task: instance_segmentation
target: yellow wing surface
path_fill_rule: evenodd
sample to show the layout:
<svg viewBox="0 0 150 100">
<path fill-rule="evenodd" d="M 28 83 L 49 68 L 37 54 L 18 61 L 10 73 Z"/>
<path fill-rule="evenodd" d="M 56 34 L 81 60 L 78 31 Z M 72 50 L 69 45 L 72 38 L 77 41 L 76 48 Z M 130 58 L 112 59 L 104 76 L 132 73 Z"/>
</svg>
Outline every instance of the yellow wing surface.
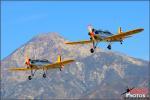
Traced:
<svg viewBox="0 0 150 100">
<path fill-rule="evenodd" d="M 82 40 L 82 41 L 70 42 L 65 42 L 65 44 L 75 45 L 76 44 L 86 44 L 94 42 L 91 40 Z"/>
<path fill-rule="evenodd" d="M 51 64 L 49 64 L 42 67 L 45 69 L 51 69 L 60 68 L 61 65 L 65 65 L 73 62 L 76 60 L 67 60 L 59 62 L 58 62 Z"/>
<path fill-rule="evenodd" d="M 41 67 L 35 67 L 35 66 L 31 69 L 39 70 L 40 69 L 44 69 L 42 68 L 47 69 L 51 69 L 60 68 L 61 65 L 65 65 L 73 62 L 76 60 L 64 60 L 66 61 L 58 62 L 51 64 L 45 65 Z M 10 71 L 27 71 L 31 70 L 30 66 L 29 68 L 23 67 L 17 67 L 15 68 L 9 68 Z"/>
<path fill-rule="evenodd" d="M 31 68 L 21 67 L 17 67 L 15 68 L 9 68 L 10 71 L 26 71 L 31 70 Z M 32 67 L 32 69 L 33 69 L 33 68 Z"/>
<path fill-rule="evenodd" d="M 118 34 L 111 36 L 106 37 L 104 40 L 107 40 L 114 41 L 119 39 L 131 37 L 132 34 L 135 34 L 140 32 L 144 30 L 145 29 L 140 28 L 139 29 L 131 30 L 127 32 L 123 32 L 120 34 Z"/>
<path fill-rule="evenodd" d="M 109 36 L 103 39 L 99 40 L 100 39 L 95 40 L 94 42 L 107 42 L 111 41 L 115 42 L 116 41 L 120 41 L 120 39 L 127 38 L 131 37 L 132 34 L 135 34 L 140 32 L 144 30 L 145 29 L 140 28 L 138 29 L 132 30 L 125 32 L 121 32 L 121 31 L 120 29 L 120 33 L 112 36 Z M 65 42 L 65 44 L 75 45 L 78 44 L 85 44 L 92 43 L 93 41 L 91 40 L 81 40 L 83 41 L 69 42 Z M 96 37 L 96 34 L 95 35 Z"/>
<path fill-rule="evenodd" d="M 8 69 L 11 71 L 26 71 L 31 70 L 30 66 L 29 68 L 25 67 L 15 67 L 13 68 L 13 67 Z M 39 69 L 36 65 L 32 64 L 32 69 L 37 69 L 35 70 Z"/>
</svg>

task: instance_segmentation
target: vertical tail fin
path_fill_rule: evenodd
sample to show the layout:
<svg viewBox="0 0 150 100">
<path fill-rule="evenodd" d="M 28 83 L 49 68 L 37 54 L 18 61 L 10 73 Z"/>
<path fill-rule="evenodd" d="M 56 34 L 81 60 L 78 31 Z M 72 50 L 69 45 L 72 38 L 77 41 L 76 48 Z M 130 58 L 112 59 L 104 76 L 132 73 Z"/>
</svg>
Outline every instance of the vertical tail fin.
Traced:
<svg viewBox="0 0 150 100">
<path fill-rule="evenodd" d="M 58 57 L 57 62 L 61 62 L 62 58 L 61 57 L 61 47 L 59 45 L 58 50 Z"/>
<path fill-rule="evenodd" d="M 118 32 L 118 34 L 122 33 L 122 31 L 121 27 L 119 27 Z"/>
<path fill-rule="evenodd" d="M 62 59 L 61 54 L 61 47 L 59 45 L 58 52 L 58 58 L 57 62 L 60 63 L 61 63 Z M 64 65 L 62 64 L 60 64 L 60 72 L 64 67 Z"/>
<path fill-rule="evenodd" d="M 58 55 L 58 59 L 57 62 L 61 62 L 61 55 Z"/>
</svg>

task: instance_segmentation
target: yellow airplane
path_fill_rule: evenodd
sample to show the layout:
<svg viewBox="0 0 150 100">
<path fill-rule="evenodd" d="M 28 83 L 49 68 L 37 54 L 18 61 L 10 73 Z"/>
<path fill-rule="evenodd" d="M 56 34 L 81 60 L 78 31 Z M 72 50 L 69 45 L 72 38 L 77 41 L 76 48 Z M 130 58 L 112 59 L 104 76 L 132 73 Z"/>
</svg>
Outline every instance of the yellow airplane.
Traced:
<svg viewBox="0 0 150 100">
<path fill-rule="evenodd" d="M 73 42 L 65 42 L 65 44 L 75 45 L 78 44 L 84 44 L 93 43 L 93 47 L 90 49 L 91 53 L 94 53 L 94 51 L 96 48 L 98 43 L 101 42 L 107 42 L 110 44 L 106 47 L 110 50 L 111 50 L 111 42 L 120 42 L 122 45 L 123 40 L 126 38 L 132 37 L 130 36 L 137 33 L 138 33 L 144 30 L 143 28 L 140 28 L 132 30 L 126 32 L 122 32 L 121 29 L 121 27 L 119 27 L 117 35 L 116 33 L 115 35 L 108 31 L 97 30 L 95 29 L 90 25 L 88 27 L 88 32 L 89 30 L 88 35 L 90 36 L 90 40 L 86 40 Z"/>
<path fill-rule="evenodd" d="M 74 62 L 74 61 L 76 61 L 71 59 L 62 61 L 62 58 L 60 54 L 59 53 L 57 62 L 53 63 L 49 61 L 46 59 L 41 59 L 43 60 L 37 59 L 34 60 L 27 57 L 26 56 L 25 65 L 28 67 L 21 67 L 9 68 L 10 71 L 31 71 L 31 75 L 29 76 L 28 77 L 29 80 L 31 80 L 37 70 L 43 70 L 44 74 L 43 72 L 43 78 L 47 78 L 46 77 L 47 70 L 52 69 L 58 69 L 56 68 L 60 69 L 61 72 L 64 67 L 64 65 Z"/>
</svg>

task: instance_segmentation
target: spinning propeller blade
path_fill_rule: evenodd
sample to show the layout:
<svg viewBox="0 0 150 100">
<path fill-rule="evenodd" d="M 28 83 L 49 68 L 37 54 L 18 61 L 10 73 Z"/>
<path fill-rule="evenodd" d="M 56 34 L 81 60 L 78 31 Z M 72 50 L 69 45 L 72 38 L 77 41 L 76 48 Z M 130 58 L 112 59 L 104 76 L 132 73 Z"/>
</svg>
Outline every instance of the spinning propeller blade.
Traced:
<svg viewBox="0 0 150 100">
<path fill-rule="evenodd" d="M 29 50 L 27 46 L 27 51 L 25 53 L 25 65 L 29 66 L 30 64 L 29 51 L 28 53 Z"/>
<path fill-rule="evenodd" d="M 88 29 L 90 38 L 92 41 L 95 41 L 94 34 L 95 36 L 94 29 L 92 26 L 92 25 L 88 25 Z"/>
</svg>

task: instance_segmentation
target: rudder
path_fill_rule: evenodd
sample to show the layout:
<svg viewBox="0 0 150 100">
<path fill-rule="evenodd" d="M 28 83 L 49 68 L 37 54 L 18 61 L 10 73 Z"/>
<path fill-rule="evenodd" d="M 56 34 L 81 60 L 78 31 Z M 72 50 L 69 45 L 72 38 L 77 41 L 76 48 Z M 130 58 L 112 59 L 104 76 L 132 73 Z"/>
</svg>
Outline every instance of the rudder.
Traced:
<svg viewBox="0 0 150 100">
<path fill-rule="evenodd" d="M 121 27 L 119 27 L 118 32 L 118 34 L 122 33 L 122 31 Z"/>
</svg>

